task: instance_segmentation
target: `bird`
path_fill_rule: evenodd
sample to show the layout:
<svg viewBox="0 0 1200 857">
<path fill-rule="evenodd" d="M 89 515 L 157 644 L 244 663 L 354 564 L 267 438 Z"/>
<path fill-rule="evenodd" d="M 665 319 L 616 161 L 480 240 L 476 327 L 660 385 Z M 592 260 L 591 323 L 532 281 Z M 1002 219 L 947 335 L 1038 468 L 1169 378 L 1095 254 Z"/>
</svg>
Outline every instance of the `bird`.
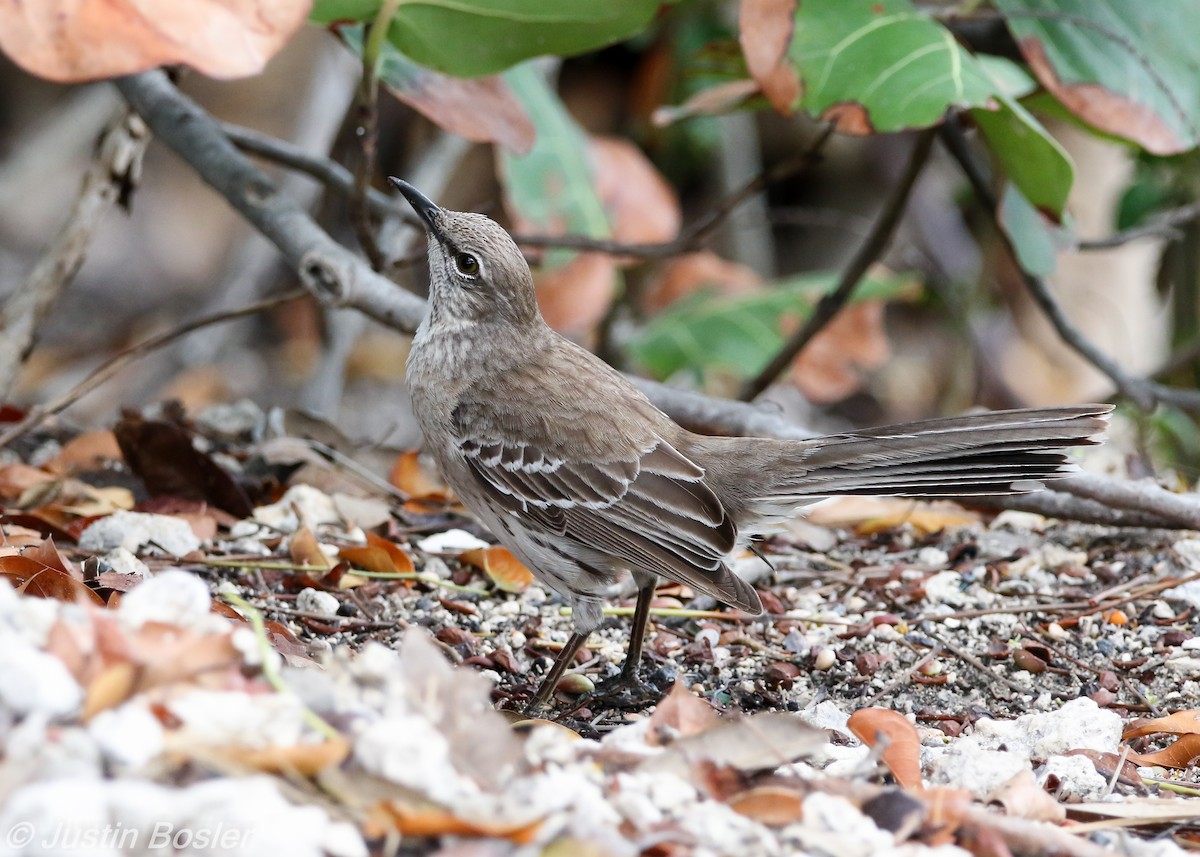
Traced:
<svg viewBox="0 0 1200 857">
<path fill-rule="evenodd" d="M 730 559 L 756 535 L 769 532 L 804 506 L 834 495 L 970 496 L 1016 493 L 1041 489 L 1043 481 L 1077 472 L 1068 449 L 1101 442 L 1111 405 L 1089 404 L 998 411 L 909 423 L 800 440 L 705 436 L 688 431 L 652 404 L 642 391 L 595 355 L 552 330 L 539 311 L 531 268 L 507 230 L 485 215 L 441 208 L 405 180 L 388 178 L 418 215 L 428 237 L 429 307 L 415 334 L 405 369 L 414 415 L 444 478 L 470 512 L 542 582 L 570 604 L 575 629 L 525 708 L 534 713 L 547 703 L 574 656 L 601 621 L 606 592 L 628 571 L 638 590 L 627 654 L 613 687 L 635 685 L 652 599 L 660 576 L 751 614 L 763 612 L 759 594 L 731 570 Z"/>
</svg>

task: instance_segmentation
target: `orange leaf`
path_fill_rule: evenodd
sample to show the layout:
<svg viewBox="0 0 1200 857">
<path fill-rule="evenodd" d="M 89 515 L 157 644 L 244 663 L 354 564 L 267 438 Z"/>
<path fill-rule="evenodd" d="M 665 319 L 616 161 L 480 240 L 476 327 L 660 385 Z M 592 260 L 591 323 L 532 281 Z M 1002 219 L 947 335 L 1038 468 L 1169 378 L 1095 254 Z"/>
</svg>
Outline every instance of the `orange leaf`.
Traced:
<svg viewBox="0 0 1200 857">
<path fill-rule="evenodd" d="M 59 453 L 45 465 L 48 471 L 62 475 L 68 475 L 73 472 L 91 470 L 101 467 L 108 461 L 122 461 L 123 457 L 113 432 L 109 430 L 100 430 L 80 434 L 63 446 Z"/>
<path fill-rule="evenodd" d="M 428 469 L 423 466 L 418 452 L 414 450 L 401 453 L 393 466 L 389 478 L 391 484 L 405 493 L 411 498 L 444 501 L 450 496 L 450 489 Z"/>
<path fill-rule="evenodd" d="M 514 593 L 524 591 L 533 581 L 533 574 L 504 546 L 491 546 L 486 548 L 473 549 L 460 554 L 459 560 L 484 572 L 501 591 Z"/>
<path fill-rule="evenodd" d="M 1200 711 L 1194 710 L 1185 710 L 1163 717 L 1147 720 L 1138 720 L 1131 724 L 1125 731 L 1122 736 L 1125 740 L 1161 732 L 1175 734 L 1200 734 Z"/>
<path fill-rule="evenodd" d="M 1190 733 L 1181 735 L 1177 740 L 1170 745 L 1160 750 L 1146 754 L 1131 754 L 1129 758 L 1136 764 L 1140 766 L 1163 766 L 1181 769 L 1189 768 L 1195 759 L 1200 756 L 1200 734 Z"/>
<path fill-rule="evenodd" d="M 257 73 L 303 23 L 311 5 L 310 0 L 195 0 L 147 5 L 139 0 L 58 0 L 52 3 L 5 3 L 0 6 L 0 49 L 28 72 L 63 83 L 108 78 L 172 64 L 186 64 L 210 76 L 221 78 L 243 77 Z"/>
<path fill-rule="evenodd" d="M 415 569 L 412 559 L 400 546 L 373 533 L 367 532 L 367 546 L 356 546 L 341 548 L 340 557 L 356 567 L 380 573 L 393 574 L 411 574 Z"/>
<path fill-rule="evenodd" d="M 733 796 L 728 802 L 729 807 L 738 813 L 769 827 L 782 827 L 800 820 L 802 816 L 803 795 L 795 789 L 768 785 L 750 789 Z"/>
<path fill-rule="evenodd" d="M 847 722 L 852 732 L 869 747 L 873 747 L 882 740 L 887 742 L 881 759 L 901 786 L 918 791 L 923 789 L 920 764 L 920 741 L 915 728 L 904 716 L 895 711 L 878 708 L 865 708 L 854 712 Z"/>
<path fill-rule="evenodd" d="M 320 569 L 330 569 L 334 567 L 335 563 L 323 550 L 312 531 L 306 527 L 300 527 L 292 535 L 289 540 L 289 554 L 293 562 Z"/>
</svg>

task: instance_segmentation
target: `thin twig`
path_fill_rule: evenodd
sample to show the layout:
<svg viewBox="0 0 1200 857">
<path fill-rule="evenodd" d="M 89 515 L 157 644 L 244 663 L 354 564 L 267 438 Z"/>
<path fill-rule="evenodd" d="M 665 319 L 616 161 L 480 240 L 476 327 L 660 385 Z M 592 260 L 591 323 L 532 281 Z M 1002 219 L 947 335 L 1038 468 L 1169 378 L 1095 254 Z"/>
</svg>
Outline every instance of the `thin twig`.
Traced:
<svg viewBox="0 0 1200 857">
<path fill-rule="evenodd" d="M 1200 219 L 1200 202 L 1194 202 L 1176 208 L 1161 212 L 1151 217 L 1144 223 L 1112 234 L 1103 238 L 1082 240 L 1075 243 L 1075 249 L 1081 251 L 1092 251 L 1116 248 L 1142 238 L 1177 238 L 1179 234 L 1175 227 L 1188 224 Z"/>
<path fill-rule="evenodd" d="M 841 275 L 836 288 L 823 296 L 802 328 L 788 340 L 766 367 L 744 387 L 739 398 L 744 401 L 752 400 L 765 390 L 795 359 L 803 349 L 844 307 L 872 264 L 876 262 L 888 246 L 899 223 L 912 190 L 931 152 L 935 131 L 928 129 L 918 134 L 904 170 L 882 207 L 870 231 Z"/>
<path fill-rule="evenodd" d="M 187 334 L 214 325 L 261 312 L 305 296 L 306 292 L 298 289 L 281 295 L 255 302 L 245 306 L 204 316 L 179 325 L 127 348 L 100 365 L 69 390 L 49 402 L 32 408 L 25 418 L 0 434 L 0 449 L 5 447 L 52 416 L 62 411 L 83 396 L 109 380 L 131 363 Z"/>
<path fill-rule="evenodd" d="M 1064 343 L 1107 376 L 1116 387 L 1117 392 L 1133 401 L 1147 411 L 1157 402 L 1168 402 L 1187 409 L 1200 410 L 1200 392 L 1176 389 L 1128 374 L 1111 358 L 1100 350 L 1071 323 L 1042 278 L 1029 273 L 1022 268 L 1021 275 L 1027 290 Z M 942 126 L 942 140 L 947 150 L 960 165 L 980 202 L 988 213 L 999 234 L 1011 252 L 1015 252 L 1010 238 L 1000 224 L 998 202 L 986 178 L 974 158 L 957 116 L 951 112 Z"/>
</svg>

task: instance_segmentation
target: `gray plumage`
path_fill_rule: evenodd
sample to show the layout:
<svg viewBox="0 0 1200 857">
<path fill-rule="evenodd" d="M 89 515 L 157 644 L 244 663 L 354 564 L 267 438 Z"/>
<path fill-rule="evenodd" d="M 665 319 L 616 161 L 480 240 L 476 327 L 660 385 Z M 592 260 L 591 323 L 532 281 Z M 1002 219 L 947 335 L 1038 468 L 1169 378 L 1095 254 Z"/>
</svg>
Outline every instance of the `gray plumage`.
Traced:
<svg viewBox="0 0 1200 857">
<path fill-rule="evenodd" d="M 752 613 L 762 611 L 757 593 L 729 570 L 728 559 L 750 536 L 769 530 L 798 507 L 834 494 L 885 494 L 932 496 L 998 494 L 1037 489 L 1041 481 L 1073 472 L 1066 449 L 1097 442 L 1111 407 L 1088 405 L 996 412 L 887 427 L 800 441 L 707 437 L 688 432 L 656 408 L 638 389 L 589 352 L 558 335 L 544 322 L 537 308 L 532 275 L 517 246 L 500 226 L 482 215 L 442 210 L 408 185 L 393 179 L 429 228 L 430 311 L 416 334 L 406 370 L 416 416 L 447 481 L 466 505 L 539 578 L 572 603 L 578 638 L 600 623 L 603 593 L 624 570 L 634 573 L 646 594 L 658 574 Z"/>
</svg>

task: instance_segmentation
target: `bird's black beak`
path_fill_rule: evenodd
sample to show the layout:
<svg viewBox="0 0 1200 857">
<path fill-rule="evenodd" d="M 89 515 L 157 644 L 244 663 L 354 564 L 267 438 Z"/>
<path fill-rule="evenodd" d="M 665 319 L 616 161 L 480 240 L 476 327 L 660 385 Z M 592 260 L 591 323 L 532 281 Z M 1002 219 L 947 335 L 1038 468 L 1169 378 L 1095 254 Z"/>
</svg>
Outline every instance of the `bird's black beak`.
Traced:
<svg viewBox="0 0 1200 857">
<path fill-rule="evenodd" d="M 410 184 L 396 177 L 389 177 L 388 181 L 405 197 L 419 217 L 424 221 L 429 232 L 437 239 L 442 240 L 442 235 L 439 225 L 439 218 L 442 213 L 442 209 L 434 203 L 416 188 Z"/>
</svg>

